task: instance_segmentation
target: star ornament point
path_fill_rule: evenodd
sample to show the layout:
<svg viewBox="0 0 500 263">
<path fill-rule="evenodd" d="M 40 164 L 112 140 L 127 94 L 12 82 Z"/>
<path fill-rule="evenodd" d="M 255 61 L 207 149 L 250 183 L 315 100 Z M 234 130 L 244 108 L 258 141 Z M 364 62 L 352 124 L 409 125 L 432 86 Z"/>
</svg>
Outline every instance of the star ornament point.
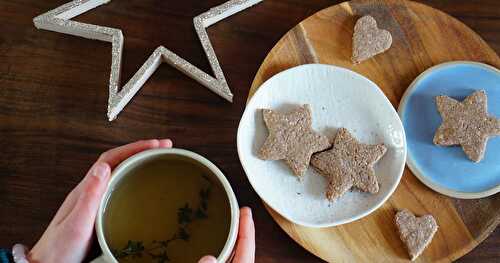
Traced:
<svg viewBox="0 0 500 263">
<path fill-rule="evenodd" d="M 485 90 L 480 90 L 473 93 L 461 102 L 447 96 L 436 96 L 436 103 L 437 109 L 442 118 L 442 123 L 437 130 L 433 140 L 434 144 L 442 146 L 451 146 L 460 145 L 469 159 L 477 163 L 483 159 L 485 154 L 487 142 L 490 136 L 500 136 L 500 119 L 490 116 L 487 109 L 487 96 Z"/>
<path fill-rule="evenodd" d="M 193 19 L 193 24 L 209 62 L 215 77 L 206 73 L 163 46 L 159 46 L 150 56 L 128 82 L 120 90 L 120 81 L 124 36 L 120 29 L 78 22 L 71 19 L 99 6 L 110 2 L 112 0 L 75 0 L 47 12 L 32 19 L 36 28 L 112 43 L 112 58 L 109 88 L 108 110 L 107 114 L 109 121 L 114 120 L 123 109 L 162 63 L 166 63 L 187 75 L 216 94 L 231 102 L 233 97 L 208 36 L 206 28 L 228 17 L 263 1 L 264 0 L 231 0 L 213 8 Z"/>
</svg>

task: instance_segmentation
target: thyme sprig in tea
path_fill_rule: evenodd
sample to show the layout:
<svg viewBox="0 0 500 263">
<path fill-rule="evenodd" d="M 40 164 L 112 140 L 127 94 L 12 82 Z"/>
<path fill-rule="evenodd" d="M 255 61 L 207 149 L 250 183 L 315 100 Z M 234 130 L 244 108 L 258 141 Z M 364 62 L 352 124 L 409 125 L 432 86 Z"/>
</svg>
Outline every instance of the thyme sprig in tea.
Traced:
<svg viewBox="0 0 500 263">
<path fill-rule="evenodd" d="M 145 246 L 143 241 L 128 240 L 126 246 L 119 250 L 113 248 L 112 252 L 116 259 L 139 258 L 143 257 L 144 255 L 148 255 L 157 263 L 162 263 L 169 262 L 170 258 L 168 257 L 167 248 L 172 242 L 181 240 L 187 242 L 190 238 L 189 227 L 191 223 L 200 220 L 208 219 L 208 203 L 210 196 L 212 184 L 208 176 L 204 175 L 202 177 L 208 182 L 208 186 L 200 190 L 198 195 L 199 197 L 199 203 L 195 210 L 187 202 L 177 210 L 177 217 L 178 229 L 168 240 L 155 240 L 147 247 Z"/>
</svg>

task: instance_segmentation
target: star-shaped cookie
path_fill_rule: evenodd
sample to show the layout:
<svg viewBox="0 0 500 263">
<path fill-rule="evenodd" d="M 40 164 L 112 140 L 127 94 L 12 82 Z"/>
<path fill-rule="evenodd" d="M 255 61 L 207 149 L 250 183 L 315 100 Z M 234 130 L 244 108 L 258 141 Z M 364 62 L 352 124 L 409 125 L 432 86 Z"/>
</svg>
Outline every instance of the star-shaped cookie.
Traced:
<svg viewBox="0 0 500 263">
<path fill-rule="evenodd" d="M 485 91 L 481 90 L 475 92 L 467 97 L 464 101 L 460 102 L 447 96 L 436 96 L 436 102 L 437 108 L 443 120 L 442 124 L 436 131 L 433 141 L 435 145 L 447 146 L 460 145 L 468 158 L 475 162 L 480 162 L 483 158 L 485 153 L 487 141 L 490 136 L 495 136 L 500 135 L 500 120 L 488 115 L 487 108 L 487 97 Z"/>
<path fill-rule="evenodd" d="M 340 128 L 335 138 L 332 149 L 322 153 L 316 154 L 312 157 L 311 163 L 316 170 L 322 175 L 326 177 L 328 181 L 326 192 L 326 196 L 329 200 L 334 201 L 340 197 L 353 187 L 357 188 L 364 192 L 377 193 L 379 189 L 378 182 L 374 171 L 373 166 L 385 153 L 387 149 L 383 144 L 371 145 L 361 143 L 355 138 L 350 133 L 346 128 Z"/>
<path fill-rule="evenodd" d="M 405 209 L 398 212 L 395 216 L 395 222 L 399 232 L 400 238 L 403 242 L 407 249 L 412 261 L 416 259 L 424 250 L 430 243 L 432 239 L 438 228 L 436 221 L 432 215 L 425 215 L 417 218 L 412 213 Z"/>
<path fill-rule="evenodd" d="M 286 114 L 282 114 L 272 110 L 267 109 L 263 109 L 263 115 L 264 121 L 269 131 L 269 135 L 260 150 L 258 155 L 260 159 L 269 160 L 284 160 L 291 169 L 295 175 L 300 176 L 304 175 L 309 165 L 312 154 L 329 148 L 331 145 L 327 137 L 315 132 L 312 128 L 312 116 L 310 106 L 306 104 Z"/>
</svg>

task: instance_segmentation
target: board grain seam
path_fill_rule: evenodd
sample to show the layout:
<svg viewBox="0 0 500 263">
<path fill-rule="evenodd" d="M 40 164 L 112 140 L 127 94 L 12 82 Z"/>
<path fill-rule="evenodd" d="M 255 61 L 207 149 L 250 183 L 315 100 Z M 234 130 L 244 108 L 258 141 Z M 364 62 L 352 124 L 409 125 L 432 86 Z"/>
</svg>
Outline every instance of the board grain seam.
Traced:
<svg viewBox="0 0 500 263">
<path fill-rule="evenodd" d="M 297 49 L 297 54 L 300 54 L 300 64 L 304 64 L 319 63 L 319 60 L 316 54 L 315 50 L 310 42 L 307 37 L 307 32 L 303 26 L 303 25 L 299 24 L 298 26 L 291 31 L 293 35 L 292 40 Z"/>
</svg>

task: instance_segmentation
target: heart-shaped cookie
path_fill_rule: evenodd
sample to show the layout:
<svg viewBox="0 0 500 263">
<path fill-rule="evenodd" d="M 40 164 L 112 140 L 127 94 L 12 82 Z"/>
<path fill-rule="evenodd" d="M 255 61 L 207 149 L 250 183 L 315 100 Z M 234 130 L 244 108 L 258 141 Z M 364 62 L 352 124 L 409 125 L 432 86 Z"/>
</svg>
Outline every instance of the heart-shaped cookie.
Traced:
<svg viewBox="0 0 500 263">
<path fill-rule="evenodd" d="M 428 245 L 431 241 L 438 228 L 436 221 L 432 215 L 425 215 L 420 217 L 416 217 L 412 213 L 405 209 L 398 212 L 395 216 L 395 220 L 401 239 L 406 246 L 412 261 L 416 259 L 423 251 Z"/>
<path fill-rule="evenodd" d="M 352 61 L 356 64 L 361 62 L 385 51 L 391 47 L 392 41 L 392 37 L 389 31 L 378 28 L 376 20 L 372 16 L 366 15 L 357 20 L 354 29 L 353 40 Z"/>
</svg>

